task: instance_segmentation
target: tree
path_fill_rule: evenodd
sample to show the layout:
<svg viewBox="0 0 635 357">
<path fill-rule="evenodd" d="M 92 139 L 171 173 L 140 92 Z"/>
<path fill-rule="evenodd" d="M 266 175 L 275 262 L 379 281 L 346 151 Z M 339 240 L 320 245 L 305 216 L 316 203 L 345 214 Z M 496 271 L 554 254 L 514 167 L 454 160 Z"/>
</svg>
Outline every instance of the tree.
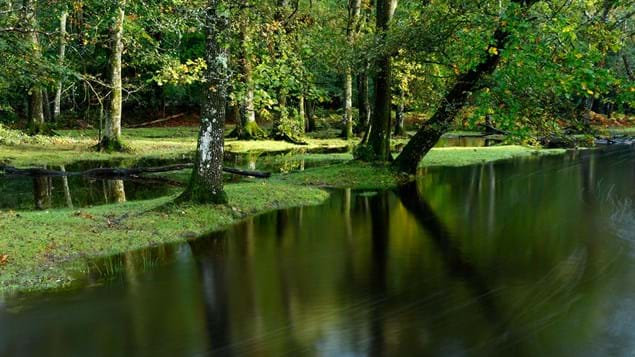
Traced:
<svg viewBox="0 0 635 357">
<path fill-rule="evenodd" d="M 238 20 L 239 53 L 238 66 L 242 77 L 234 79 L 237 83 L 240 78 L 242 87 L 236 100 L 241 101 L 240 121 L 237 125 L 236 136 L 241 139 L 257 139 L 265 136 L 265 132 L 261 129 L 256 121 L 255 92 L 255 85 L 253 77 L 253 43 L 250 33 L 250 19 L 249 12 L 250 4 L 245 0 L 242 5 L 241 11 Z"/>
<path fill-rule="evenodd" d="M 108 114 L 105 128 L 105 132 L 100 143 L 100 149 L 107 151 L 120 151 L 125 148 L 121 140 L 121 131 L 122 107 L 123 95 L 122 72 L 122 57 L 124 49 L 123 38 L 126 0 L 114 0 L 114 9 L 112 22 L 110 30 L 110 44 L 111 42 L 109 63 L 110 69 L 110 92 Z"/>
<path fill-rule="evenodd" d="M 349 139 L 353 137 L 353 70 L 350 63 L 345 66 L 344 102 L 345 126 L 343 130 L 342 137 Z M 349 46 L 353 47 L 355 42 L 356 33 L 361 12 L 362 0 L 348 0 L 348 17 L 346 31 L 346 39 Z"/>
<path fill-rule="evenodd" d="M 66 49 L 66 30 L 67 24 L 68 12 L 65 8 L 60 16 L 59 37 L 58 67 L 62 67 L 64 64 L 65 55 Z M 54 108 L 53 115 L 56 120 L 61 113 L 61 98 L 62 94 L 63 84 L 62 78 L 60 78 L 57 83 L 55 96 L 54 101 Z"/>
<path fill-rule="evenodd" d="M 29 89 L 29 106 L 28 110 L 29 116 L 29 132 L 32 134 L 39 134 L 45 132 L 44 107 L 45 106 L 42 89 L 38 79 L 34 79 L 34 82 Z M 38 26 L 36 14 L 37 8 L 37 4 L 36 0 L 23 0 L 23 6 L 24 16 L 27 27 L 26 31 L 32 50 L 33 56 L 38 60 L 42 57 L 42 53 L 38 36 Z"/>
<path fill-rule="evenodd" d="M 393 163 L 393 167 L 400 171 L 412 174 L 416 173 L 417 168 L 421 160 L 436 144 L 442 135 L 449 130 L 450 126 L 459 112 L 466 104 L 467 99 L 482 78 L 493 73 L 502 58 L 500 52 L 504 49 L 510 35 L 507 29 L 506 21 L 501 20 L 497 27 L 493 36 L 493 43 L 487 47 L 484 54 L 485 60 L 465 73 L 459 75 L 455 83 L 445 96 L 434 115 L 422 125 L 415 135 L 407 144 Z M 524 12 L 540 0 L 511 0 L 516 4 L 522 4 Z"/>
<path fill-rule="evenodd" d="M 391 88 L 391 53 L 381 50 L 376 59 L 375 68 L 376 72 L 375 79 L 375 89 L 374 110 L 372 114 L 369 143 L 376 161 L 390 161 L 390 145 L 392 97 Z M 378 0 L 376 7 L 376 30 L 378 34 L 380 44 L 385 44 L 387 33 L 389 29 L 389 25 L 397 5 L 397 0 Z"/>
<path fill-rule="evenodd" d="M 188 186 L 181 198 L 199 203 L 226 203 L 227 199 L 223 184 L 224 131 L 227 90 L 229 79 L 229 54 L 224 39 L 229 24 L 228 9 L 223 0 L 208 0 L 205 13 L 206 31 L 206 47 L 205 60 L 207 64 L 205 75 L 205 89 L 206 95 L 202 106 L 201 119 L 194 169 Z"/>
</svg>

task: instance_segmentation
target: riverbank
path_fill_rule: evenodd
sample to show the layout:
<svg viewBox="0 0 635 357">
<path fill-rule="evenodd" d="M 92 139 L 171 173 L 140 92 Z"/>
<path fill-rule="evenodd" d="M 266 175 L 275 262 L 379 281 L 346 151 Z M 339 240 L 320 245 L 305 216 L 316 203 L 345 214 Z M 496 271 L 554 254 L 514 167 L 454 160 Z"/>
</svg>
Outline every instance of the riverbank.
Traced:
<svg viewBox="0 0 635 357">
<path fill-rule="evenodd" d="M 296 168 L 275 173 L 270 180 L 249 179 L 227 184 L 229 204 L 220 206 L 176 205 L 171 203 L 178 193 L 156 199 L 93 207 L 82 209 L 60 209 L 41 211 L 0 211 L 0 294 L 67 286 L 87 269 L 87 260 L 158 245 L 189 240 L 208 232 L 222 229 L 247 217 L 278 209 L 320 204 L 330 196 L 325 187 L 374 190 L 388 189 L 413 178 L 397 175 L 387 167 L 354 161 L 349 153 L 333 154 L 310 154 L 292 155 L 291 159 L 312 163 L 312 167 L 303 170 Z M 90 142 L 77 137 L 67 136 L 65 145 L 57 142 L 39 144 L 19 143 L 15 145 L 0 145 L 0 161 L 19 167 L 34 165 L 67 165 L 79 160 L 111 160 L 115 158 L 140 161 L 162 158 L 177 158 L 191 152 L 195 142 L 172 137 L 146 144 L 142 138 L 130 140 L 137 151 L 123 154 L 97 154 L 89 150 Z M 423 168 L 438 166 L 459 166 L 513 158 L 562 153 L 562 150 L 539 150 L 518 146 L 498 146 L 490 147 L 434 148 L 421 164 Z M 270 147 L 264 142 L 235 142 L 245 152 L 257 152 L 278 151 L 278 146 Z M 315 148 L 336 148 L 340 139 L 312 139 Z M 190 171 L 186 170 L 170 174 L 174 180 L 186 181 Z M 290 159 L 286 156 L 271 156 L 272 160 Z"/>
</svg>

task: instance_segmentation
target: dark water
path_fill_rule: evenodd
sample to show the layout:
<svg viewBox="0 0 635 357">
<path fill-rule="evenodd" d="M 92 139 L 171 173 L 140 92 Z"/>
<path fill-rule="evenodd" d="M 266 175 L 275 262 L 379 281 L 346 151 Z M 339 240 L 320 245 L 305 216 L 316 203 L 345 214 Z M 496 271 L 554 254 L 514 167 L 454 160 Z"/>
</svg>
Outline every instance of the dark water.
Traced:
<svg viewBox="0 0 635 357">
<path fill-rule="evenodd" d="M 147 178 L 139 178 L 127 180 L 101 180 L 82 177 L 4 177 L 0 176 L 0 210 L 12 209 L 17 210 L 24 210 L 60 208 L 79 208 L 120 202 L 151 199 L 164 196 L 176 192 L 177 188 L 176 183 L 159 177 Z"/>
<path fill-rule="evenodd" d="M 562 156 L 516 160 L 478 166 L 429 170 L 417 183 L 391 192 L 370 193 L 339 191 L 323 206 L 278 211 L 247 220 L 229 230 L 186 243 L 135 252 L 95 262 L 90 276 L 74 290 L 0 300 L 0 355 L 13 356 L 233 356 L 312 356 L 626 356 L 635 353 L 635 208 L 635 150 L 626 146 L 609 150 L 570 153 Z"/>
</svg>

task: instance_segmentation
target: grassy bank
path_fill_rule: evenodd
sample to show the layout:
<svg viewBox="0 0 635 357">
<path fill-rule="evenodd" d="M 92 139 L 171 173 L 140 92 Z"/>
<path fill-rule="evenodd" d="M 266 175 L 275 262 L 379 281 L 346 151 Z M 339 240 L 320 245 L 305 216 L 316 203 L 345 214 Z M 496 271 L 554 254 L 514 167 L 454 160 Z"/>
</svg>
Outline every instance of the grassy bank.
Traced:
<svg viewBox="0 0 635 357">
<path fill-rule="evenodd" d="M 110 255 L 171 242 L 184 241 L 209 231 L 217 230 L 237 222 L 247 216 L 281 208 L 319 204 L 329 196 L 327 192 L 317 188 L 285 184 L 278 182 L 251 182 L 227 185 L 227 190 L 230 200 L 229 204 L 220 206 L 190 205 L 175 206 L 170 203 L 174 197 L 166 197 L 154 200 L 131 202 L 123 204 L 102 206 L 79 210 L 52 210 L 48 211 L 0 212 L 0 256 L 7 256 L 0 267 L 0 292 L 48 288 L 66 285 L 77 273 L 86 269 L 85 259 Z"/>
<path fill-rule="evenodd" d="M 361 189 L 384 189 L 393 187 L 412 178 L 397 175 L 386 166 L 353 161 L 350 154 L 338 154 L 311 154 L 266 156 L 260 160 L 285 161 L 278 167 L 285 168 L 268 180 L 231 183 L 227 185 L 230 204 L 219 206 L 172 205 L 173 196 L 150 200 L 95 207 L 78 210 L 60 209 L 45 211 L 0 211 L 0 293 L 65 286 L 79 273 L 87 269 L 86 260 L 166 243 L 184 241 L 235 223 L 247 216 L 281 208 L 319 204 L 328 198 L 328 192 L 321 187 L 347 187 Z M 180 136 L 162 137 L 161 131 L 139 130 L 135 137 L 127 137 L 136 152 L 120 154 L 97 154 L 89 149 L 93 141 L 76 133 L 62 138 L 44 139 L 40 142 L 20 142 L 13 145 L 0 145 L 0 160 L 17 166 L 69 164 L 79 160 L 143 159 L 184 155 L 192 150 L 195 141 Z M 440 148 L 432 150 L 422 163 L 421 167 L 442 166 L 460 166 L 509 158 L 558 153 L 562 150 L 539 150 L 518 146 L 470 148 Z M 228 146 L 239 152 L 283 151 L 289 148 L 280 144 L 270 145 L 268 141 L 254 142 L 229 142 Z M 313 147 L 335 147 L 348 144 L 340 139 L 311 139 Z M 171 173 L 172 178 L 183 181 L 189 176 L 189 171 Z M 310 168 L 298 170 L 300 162 Z M 160 138 L 147 138 L 153 135 Z"/>
</svg>

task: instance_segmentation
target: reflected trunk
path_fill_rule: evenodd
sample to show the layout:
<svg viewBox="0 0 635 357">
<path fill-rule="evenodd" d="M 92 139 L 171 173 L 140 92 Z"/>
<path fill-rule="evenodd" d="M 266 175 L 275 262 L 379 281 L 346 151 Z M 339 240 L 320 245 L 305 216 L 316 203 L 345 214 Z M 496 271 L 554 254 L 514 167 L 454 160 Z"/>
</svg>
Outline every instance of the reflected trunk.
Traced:
<svg viewBox="0 0 635 357">
<path fill-rule="evenodd" d="M 113 180 L 106 183 L 108 191 L 109 202 L 116 203 L 126 203 L 126 198 L 124 182 L 123 180 Z"/>
</svg>

